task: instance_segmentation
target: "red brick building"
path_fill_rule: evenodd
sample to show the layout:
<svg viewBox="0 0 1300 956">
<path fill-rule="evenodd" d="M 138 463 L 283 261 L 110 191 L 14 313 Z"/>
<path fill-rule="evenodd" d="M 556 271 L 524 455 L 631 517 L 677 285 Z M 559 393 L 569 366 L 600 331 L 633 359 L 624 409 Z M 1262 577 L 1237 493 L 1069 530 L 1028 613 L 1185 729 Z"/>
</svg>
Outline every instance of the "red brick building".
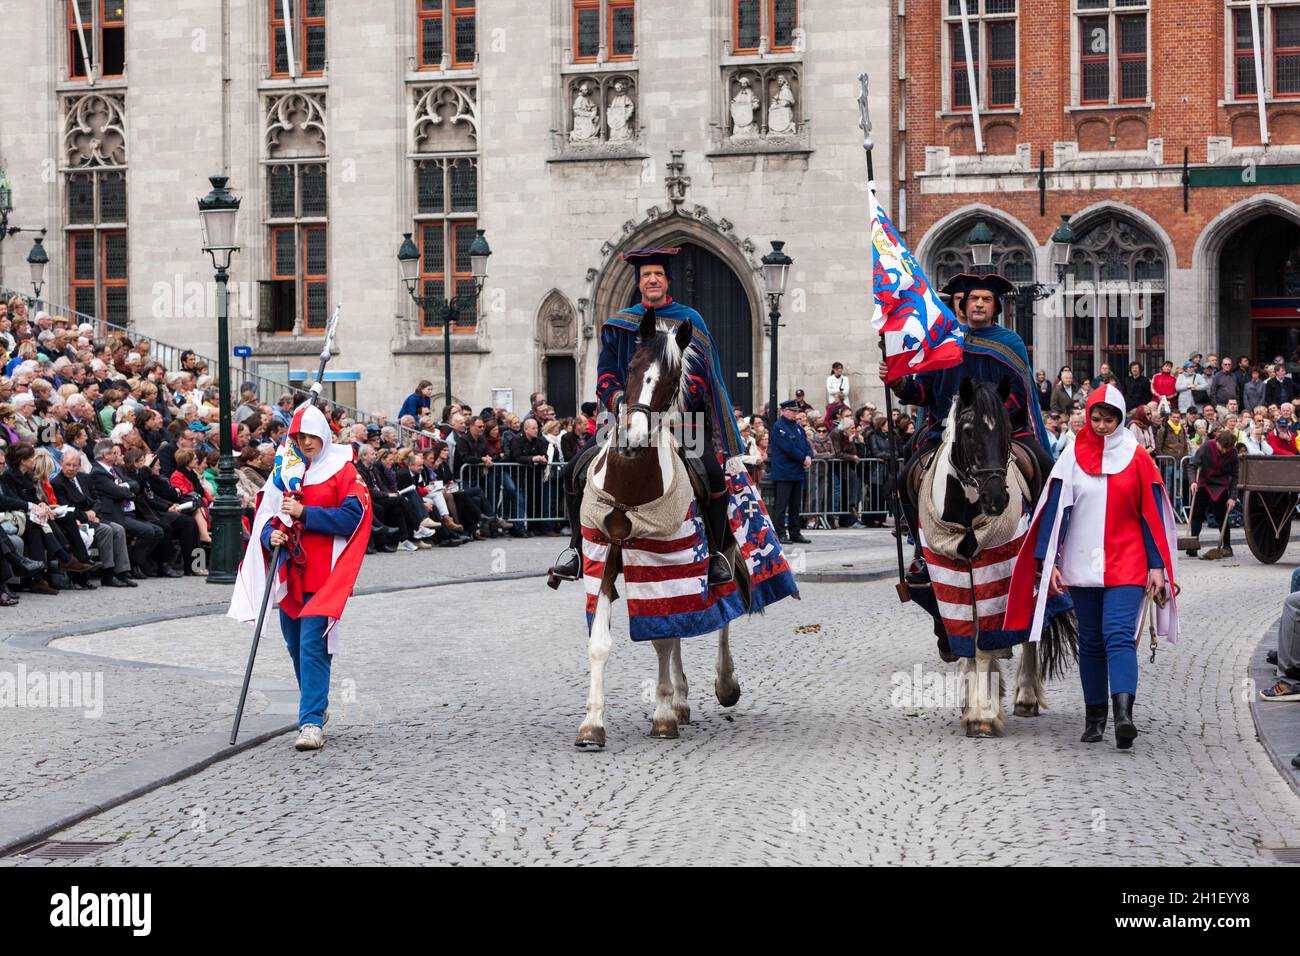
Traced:
<svg viewBox="0 0 1300 956">
<path fill-rule="evenodd" d="M 972 266 L 968 235 L 980 219 L 994 231 L 993 266 L 1023 287 L 1008 307 L 1008 319 L 1031 344 L 1035 367 L 1054 371 L 1068 361 L 1086 375 L 1106 361 L 1119 373 L 1134 358 L 1155 372 L 1162 356 L 1183 362 L 1193 350 L 1300 362 L 1300 1 L 1258 0 L 1260 61 L 1256 68 L 1251 0 L 966 0 L 970 60 L 959 0 L 898 0 L 892 20 L 891 100 L 898 125 L 892 185 L 899 228 L 934 283 Z M 1058 285 L 1049 237 L 1067 215 L 1075 237 L 1071 273 Z M 1267 139 L 1261 137 L 1257 75 L 1263 79 Z M 970 102 L 971 78 L 977 91 L 980 143 Z"/>
</svg>

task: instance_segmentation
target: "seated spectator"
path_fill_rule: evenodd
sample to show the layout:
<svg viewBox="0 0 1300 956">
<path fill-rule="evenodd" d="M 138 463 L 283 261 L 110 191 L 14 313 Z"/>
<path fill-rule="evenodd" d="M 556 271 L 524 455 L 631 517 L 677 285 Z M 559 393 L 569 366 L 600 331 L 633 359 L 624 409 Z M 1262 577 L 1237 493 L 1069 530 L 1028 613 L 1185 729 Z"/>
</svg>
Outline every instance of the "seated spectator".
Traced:
<svg viewBox="0 0 1300 956">
<path fill-rule="evenodd" d="M 148 577 L 145 570 L 151 559 L 156 559 L 167 538 L 162 527 L 143 518 L 137 507 L 136 498 L 140 491 L 139 484 L 128 479 L 122 469 L 121 451 L 109 440 L 101 440 L 95 446 L 95 461 L 91 473 L 91 489 L 94 496 L 94 510 L 99 516 L 122 526 L 128 535 L 128 545 L 132 563 L 131 577 L 138 580 Z"/>
<path fill-rule="evenodd" d="M 187 449 L 179 449 L 175 455 L 174 461 L 175 467 L 169 477 L 169 483 L 179 494 L 182 500 L 192 500 L 194 504 L 193 516 L 198 526 L 199 540 L 210 541 L 209 529 L 210 519 L 208 508 L 213 499 L 194 468 L 196 457 L 195 451 Z"/>
<path fill-rule="evenodd" d="M 25 556 L 40 563 L 40 570 L 30 575 L 26 587 L 34 593 L 52 596 L 60 591 L 51 578 L 51 571 L 80 574 L 95 569 L 89 561 L 80 561 L 69 552 L 69 546 L 52 507 L 37 490 L 33 474 L 37 467 L 36 452 L 31 444 L 20 442 L 5 449 L 5 471 L 0 476 L 0 510 L 21 516 L 23 528 L 15 532 L 22 538 Z"/>
<path fill-rule="evenodd" d="M 206 574 L 206 560 L 200 553 L 209 550 L 211 543 L 211 535 L 201 535 L 197 516 L 198 508 L 193 497 L 184 495 L 163 475 L 157 457 L 136 448 L 124 455 L 126 474 L 140 485 L 141 495 L 138 501 L 142 517 L 162 527 L 166 534 L 166 543 L 163 549 L 167 576 Z M 180 557 L 180 572 L 173 566 L 175 553 Z"/>
<path fill-rule="evenodd" d="M 77 449 L 67 448 L 64 453 L 58 474 L 52 478 L 50 484 L 57 501 L 61 504 L 70 507 L 77 523 L 90 529 L 99 558 L 102 586 L 117 588 L 138 586 L 130 577 L 131 564 L 125 528 L 118 524 L 103 520 L 94 512 L 89 479 L 81 471 L 83 456 Z"/>
</svg>

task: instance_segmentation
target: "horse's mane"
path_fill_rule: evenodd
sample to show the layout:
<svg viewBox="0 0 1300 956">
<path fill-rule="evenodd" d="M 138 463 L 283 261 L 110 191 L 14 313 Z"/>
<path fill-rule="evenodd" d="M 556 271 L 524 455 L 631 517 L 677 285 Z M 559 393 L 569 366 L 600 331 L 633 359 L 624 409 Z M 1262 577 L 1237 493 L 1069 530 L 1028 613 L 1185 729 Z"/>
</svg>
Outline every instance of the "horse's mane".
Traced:
<svg viewBox="0 0 1300 956">
<path fill-rule="evenodd" d="M 629 363 L 628 374 L 629 381 L 640 380 L 650 364 L 661 364 L 669 373 L 680 373 L 677 393 L 669 408 L 679 412 L 685 409 L 687 391 L 686 366 L 688 362 L 687 350 L 679 349 L 676 342 L 676 325 L 660 319 L 656 324 L 656 334 L 648 341 L 642 342 L 633 355 Z"/>
</svg>

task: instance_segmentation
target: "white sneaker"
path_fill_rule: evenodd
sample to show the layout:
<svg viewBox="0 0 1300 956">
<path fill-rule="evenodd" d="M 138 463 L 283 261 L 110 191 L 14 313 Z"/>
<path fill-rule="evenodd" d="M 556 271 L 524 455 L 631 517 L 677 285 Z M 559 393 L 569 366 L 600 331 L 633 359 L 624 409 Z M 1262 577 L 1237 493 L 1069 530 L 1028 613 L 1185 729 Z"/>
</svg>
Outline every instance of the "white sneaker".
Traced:
<svg viewBox="0 0 1300 956">
<path fill-rule="evenodd" d="M 432 549 L 433 545 L 429 541 L 425 540 L 421 540 L 416 542 L 418 549 L 423 550 L 427 550 Z"/>
<path fill-rule="evenodd" d="M 424 518 L 421 523 L 421 527 L 425 529 L 434 529 L 439 525 L 431 518 Z"/>
<path fill-rule="evenodd" d="M 432 537 L 436 534 L 432 528 L 422 527 L 415 532 L 413 536 L 417 541 Z"/>
<path fill-rule="evenodd" d="M 322 728 L 315 725 L 304 725 L 301 729 L 294 746 L 299 751 L 313 750 L 323 748 L 324 740 Z"/>
<path fill-rule="evenodd" d="M 404 540 L 399 543 L 398 548 L 401 550 L 409 552 L 419 550 L 418 546 L 414 541 L 408 540 Z"/>
</svg>

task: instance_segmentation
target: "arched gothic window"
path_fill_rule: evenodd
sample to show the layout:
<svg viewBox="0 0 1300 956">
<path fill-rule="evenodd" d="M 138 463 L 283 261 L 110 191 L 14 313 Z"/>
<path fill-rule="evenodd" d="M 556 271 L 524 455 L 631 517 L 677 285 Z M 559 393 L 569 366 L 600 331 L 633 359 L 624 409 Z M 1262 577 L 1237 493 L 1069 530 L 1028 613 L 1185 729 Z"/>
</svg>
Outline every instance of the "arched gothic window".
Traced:
<svg viewBox="0 0 1300 956">
<path fill-rule="evenodd" d="M 1157 373 L 1164 358 L 1166 265 L 1162 244 L 1147 230 L 1119 214 L 1108 214 L 1081 228 L 1075 227 L 1076 237 L 1071 253 L 1073 288 L 1065 298 L 1068 360 L 1078 379 L 1095 377 L 1106 364 L 1121 384 L 1128 379 L 1130 363 L 1138 362 L 1147 376 Z"/>
</svg>

